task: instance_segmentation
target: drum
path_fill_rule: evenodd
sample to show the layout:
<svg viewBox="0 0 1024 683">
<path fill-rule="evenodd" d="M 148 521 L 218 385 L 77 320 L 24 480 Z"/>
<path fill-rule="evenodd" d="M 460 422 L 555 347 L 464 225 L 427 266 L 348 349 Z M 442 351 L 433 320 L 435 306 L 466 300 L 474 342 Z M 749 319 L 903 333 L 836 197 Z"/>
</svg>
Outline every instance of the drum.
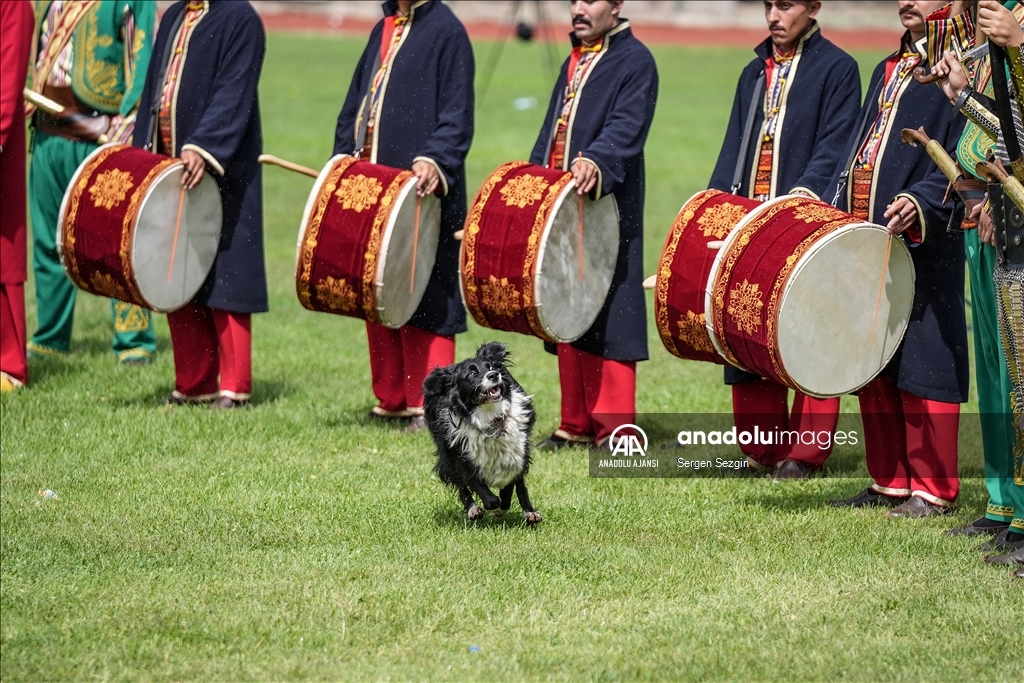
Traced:
<svg viewBox="0 0 1024 683">
<path fill-rule="evenodd" d="M 868 383 L 887 365 L 899 346 L 908 323 L 913 302 L 915 273 L 909 250 L 881 226 L 865 223 L 827 204 L 807 197 L 785 196 L 764 203 L 746 215 L 728 235 L 711 268 L 705 300 L 707 327 L 713 346 L 731 364 L 815 397 L 831 397 L 853 392 Z"/>
<path fill-rule="evenodd" d="M 571 173 L 513 161 L 498 168 L 485 180 L 468 213 L 460 257 L 460 278 L 464 302 L 476 322 L 485 327 L 535 336 L 549 342 L 571 342 L 582 336 L 596 320 L 610 288 L 618 253 L 619 229 L 618 213 L 614 198 L 609 195 L 595 201 L 578 195 Z"/>
<path fill-rule="evenodd" d="M 208 173 L 194 189 L 184 192 L 181 183 L 184 167 L 182 161 L 122 144 L 107 144 L 96 149 L 77 169 L 62 200 L 57 229 L 57 247 L 64 268 L 71 280 L 83 290 L 161 312 L 173 311 L 189 302 L 204 284 L 217 254 L 222 224 L 222 205 L 217 183 Z"/>
<path fill-rule="evenodd" d="M 309 196 L 300 227 L 297 249 L 296 286 L 299 300 L 306 309 L 360 318 L 397 329 L 408 322 L 421 302 L 434 266 L 440 233 L 440 202 L 436 196 L 418 197 L 416 193 L 417 179 L 412 172 L 358 160 L 353 156 L 339 155 L 331 159 L 320 173 Z"/>
<path fill-rule="evenodd" d="M 717 251 L 709 248 L 709 243 L 724 240 L 743 218 L 761 203 L 715 190 L 706 190 L 695 195 L 683 205 L 666 239 L 659 264 L 654 292 L 654 311 L 657 328 L 665 348 L 679 358 L 725 364 L 723 357 L 716 351 L 708 334 L 705 311 L 705 299 L 709 276 Z"/>
</svg>

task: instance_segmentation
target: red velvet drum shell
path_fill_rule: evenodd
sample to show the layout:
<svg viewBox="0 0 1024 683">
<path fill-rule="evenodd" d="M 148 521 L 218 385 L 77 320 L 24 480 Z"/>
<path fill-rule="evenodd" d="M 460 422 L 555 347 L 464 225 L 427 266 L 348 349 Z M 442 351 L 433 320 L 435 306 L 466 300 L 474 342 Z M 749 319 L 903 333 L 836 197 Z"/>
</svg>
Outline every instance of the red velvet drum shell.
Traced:
<svg viewBox="0 0 1024 683">
<path fill-rule="evenodd" d="M 219 190 L 214 179 L 207 174 L 197 187 L 184 192 L 181 182 L 184 167 L 182 161 L 121 144 L 99 146 L 78 168 L 62 200 L 57 232 L 57 245 L 64 268 L 72 282 L 86 291 L 163 312 L 178 309 L 192 299 L 205 280 L 216 256 L 222 224 L 222 208 Z"/>
<path fill-rule="evenodd" d="M 614 197 L 608 196 L 595 200 L 577 195 L 571 173 L 521 162 L 512 162 L 499 167 L 484 182 L 468 212 L 460 256 L 460 278 L 464 303 L 476 322 L 485 327 L 535 336 L 547 341 L 564 343 L 576 340 L 588 330 L 600 312 L 611 285 L 618 250 L 619 222 Z"/>
<path fill-rule="evenodd" d="M 667 236 L 659 264 L 654 294 L 654 309 L 657 328 L 665 348 L 674 355 L 681 358 L 722 364 L 726 362 L 715 349 L 707 331 L 705 309 L 705 299 L 709 276 L 717 251 L 707 247 L 710 242 L 724 240 L 743 218 L 758 206 L 761 202 L 713 190 L 707 190 L 697 194 L 684 204 Z"/>
<path fill-rule="evenodd" d="M 435 196 L 420 198 L 416 195 L 417 180 L 411 171 L 365 162 L 345 154 L 331 159 L 321 172 L 310 194 L 299 231 L 296 271 L 296 287 L 299 300 L 309 310 L 345 315 L 397 328 L 407 323 L 421 302 L 435 262 L 440 228 L 440 202 Z"/>
</svg>

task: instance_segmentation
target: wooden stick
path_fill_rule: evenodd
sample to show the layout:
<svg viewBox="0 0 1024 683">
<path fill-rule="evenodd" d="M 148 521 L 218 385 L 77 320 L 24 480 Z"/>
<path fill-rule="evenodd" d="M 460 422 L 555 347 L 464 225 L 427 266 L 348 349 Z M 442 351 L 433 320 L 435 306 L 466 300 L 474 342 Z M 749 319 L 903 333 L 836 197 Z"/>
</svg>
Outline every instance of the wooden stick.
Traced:
<svg viewBox="0 0 1024 683">
<path fill-rule="evenodd" d="M 27 88 L 23 88 L 23 98 L 44 112 L 51 115 L 59 115 L 63 113 L 65 109 L 63 106 L 49 98 L 46 97 Z"/>
<path fill-rule="evenodd" d="M 185 196 L 186 188 L 182 185 L 179 201 L 179 205 L 175 225 L 174 236 L 172 244 L 172 250 L 167 277 L 167 282 L 171 281 L 176 254 L 176 248 L 179 235 L 179 231 Z"/>
<path fill-rule="evenodd" d="M 302 174 L 315 178 L 319 178 L 319 172 L 311 168 L 281 159 L 275 156 L 267 154 L 263 154 L 258 157 L 258 161 L 263 164 L 274 165 Z"/>
<path fill-rule="evenodd" d="M 420 225 L 421 207 L 422 197 L 417 196 L 416 204 L 413 247 L 412 261 L 410 279 L 409 293 L 412 294 L 414 290 L 415 277 L 418 248 L 418 234 Z"/>
<path fill-rule="evenodd" d="M 464 230 L 460 229 L 454 233 L 454 238 L 458 241 L 462 241 L 464 237 Z"/>
<path fill-rule="evenodd" d="M 709 241 L 706 245 L 707 248 L 711 250 L 720 250 L 724 245 L 724 240 L 719 241 Z"/>
<path fill-rule="evenodd" d="M 884 256 L 882 272 L 876 304 L 872 329 L 871 338 L 869 346 L 873 346 L 880 308 L 881 299 L 884 290 L 885 278 L 888 269 L 888 265 L 890 256 L 891 246 L 894 237 L 890 235 L 886 245 L 885 256 Z"/>
<path fill-rule="evenodd" d="M 656 285 L 657 275 L 652 275 L 645 279 L 642 285 L 645 290 L 651 290 L 655 289 Z"/>
</svg>

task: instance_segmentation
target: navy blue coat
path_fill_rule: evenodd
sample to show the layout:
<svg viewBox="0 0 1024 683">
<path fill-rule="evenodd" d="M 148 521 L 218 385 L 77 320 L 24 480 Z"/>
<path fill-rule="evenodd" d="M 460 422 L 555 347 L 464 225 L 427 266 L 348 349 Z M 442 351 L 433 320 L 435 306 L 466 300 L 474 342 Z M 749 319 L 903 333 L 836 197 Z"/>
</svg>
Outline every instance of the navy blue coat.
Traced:
<svg viewBox="0 0 1024 683">
<path fill-rule="evenodd" d="M 896 195 L 908 195 L 919 207 L 918 216 L 924 227 L 921 243 L 914 244 L 907 240 L 916 272 L 915 298 L 907 331 L 899 352 L 882 374 L 893 378 L 899 388 L 921 398 L 952 403 L 967 402 L 969 386 L 969 362 L 964 297 L 964 246 L 962 233 L 946 231 L 951 219 L 952 205 L 943 203 L 948 182 L 921 146 L 913 147 L 900 141 L 902 129 L 924 127 L 929 136 L 942 144 L 953 156 L 966 120 L 961 116 L 950 122 L 951 106 L 939 88 L 933 85 L 922 85 L 911 79 L 909 85 L 898 99 L 883 148 L 876 162 L 876 185 L 869 221 L 885 226 L 889 220 L 882 216 Z M 879 97 L 885 77 L 887 60 L 883 60 L 874 71 L 857 126 L 866 118 L 869 128 L 879 111 Z M 834 204 L 839 208 L 849 210 L 851 185 L 847 185 Z M 844 165 L 854 146 L 861 146 L 855 130 L 843 148 Z M 826 192 L 825 198 L 830 201 L 836 196 L 841 168 Z"/>
<path fill-rule="evenodd" d="M 798 55 L 790 73 L 791 88 L 781 106 L 782 126 L 776 140 L 780 152 L 775 160 L 777 173 L 774 195 L 780 196 L 800 187 L 820 197 L 844 160 L 840 158 L 843 145 L 847 142 L 860 108 L 861 84 L 858 65 L 852 57 L 823 37 L 815 23 L 798 45 Z M 709 187 L 730 193 L 749 110 L 753 102 L 755 109 L 752 137 L 756 137 L 764 122 L 765 87 L 763 81 L 755 100 L 754 85 L 765 72 L 767 61 L 772 54 L 771 40 L 767 39 L 755 48 L 756 57 L 741 73 L 725 138 Z M 760 141 L 756 139 L 749 144 L 738 194 L 751 198 L 751 181 L 760 151 Z"/>
<path fill-rule="evenodd" d="M 447 6 L 437 0 L 430 1 L 411 10 L 411 20 L 393 61 L 390 75 L 385 84 L 377 133 L 378 145 L 373 162 L 408 170 L 418 156 L 433 160 L 441 173 L 441 231 L 437 257 L 423 300 L 408 324 L 438 334 L 450 335 L 466 330 L 466 314 L 459 289 L 458 272 L 459 242 L 454 239 L 454 232 L 463 228 L 467 210 L 467 197 L 464 162 L 472 141 L 474 120 L 474 59 L 471 45 L 464 27 Z M 369 41 L 359 61 L 337 123 L 334 154 L 354 154 L 356 150 L 356 123 L 365 97 L 380 65 L 380 49 L 384 23 L 382 19 L 372 30 Z M 391 0 L 384 4 L 385 15 L 393 15 L 397 10 L 397 1 Z"/>
<path fill-rule="evenodd" d="M 578 106 L 568 136 L 567 160 L 576 159 L 579 153 L 596 163 L 601 175 L 598 195 L 613 194 L 617 203 L 620 217 L 620 237 L 618 257 L 609 294 L 594 324 L 572 347 L 611 360 L 627 361 L 646 360 L 648 356 L 646 311 L 643 283 L 643 218 L 645 191 L 645 171 L 643 149 L 653 118 L 657 98 L 658 78 L 655 61 L 646 47 L 633 36 L 628 21 L 624 21 L 607 34 L 604 46 L 583 87 L 577 94 Z M 554 125 L 559 115 L 567 80 L 567 58 L 554 88 L 545 120 L 530 158 L 532 163 L 546 166 L 549 159 Z M 569 34 L 574 46 L 580 43 L 574 34 Z"/>
<path fill-rule="evenodd" d="M 860 109 L 861 84 L 858 65 L 854 59 L 822 36 L 816 22 L 798 44 L 796 61 L 790 71 L 790 89 L 781 106 L 783 119 L 781 129 L 776 138 L 776 148 L 779 152 L 775 159 L 776 173 L 773 196 L 781 196 L 798 187 L 820 198 L 841 164 L 843 147 L 849 139 Z M 755 115 L 738 194 L 745 197 L 752 197 L 751 182 L 760 153 L 760 141 L 757 136 L 764 122 L 764 106 L 766 87 L 763 80 L 755 96 L 754 89 L 760 76 L 765 73 L 767 61 L 773 52 L 770 37 L 755 48 L 756 57 L 741 73 L 725 138 L 709 187 L 730 193 L 750 106 L 755 106 Z M 728 384 L 757 380 L 757 376 L 726 365 L 725 377 Z"/>
<path fill-rule="evenodd" d="M 208 9 L 194 28 L 186 51 L 176 104 L 172 110 L 175 126 L 174 153 L 179 156 L 184 149 L 196 150 L 206 161 L 206 171 L 217 180 L 223 203 L 223 228 L 217 256 L 209 276 L 193 300 L 213 308 L 240 313 L 267 312 L 268 302 L 263 240 L 262 171 L 257 157 L 263 152 L 258 87 L 265 50 L 265 34 L 262 22 L 250 3 L 230 0 L 209 0 Z M 158 127 L 156 119 L 165 74 L 186 3 L 180 1 L 169 8 L 161 21 L 136 120 L 134 145 L 153 150 Z"/>
</svg>

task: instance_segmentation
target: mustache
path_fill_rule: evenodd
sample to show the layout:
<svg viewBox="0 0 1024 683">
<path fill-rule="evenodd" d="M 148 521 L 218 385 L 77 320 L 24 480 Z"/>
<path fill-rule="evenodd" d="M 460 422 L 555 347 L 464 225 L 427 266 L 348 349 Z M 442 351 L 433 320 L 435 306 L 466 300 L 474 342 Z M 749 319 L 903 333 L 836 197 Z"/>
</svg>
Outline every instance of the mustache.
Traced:
<svg viewBox="0 0 1024 683">
<path fill-rule="evenodd" d="M 573 23 L 582 23 L 588 26 L 592 26 L 592 22 L 586 17 L 582 15 L 574 15 L 573 18 Z"/>
</svg>

